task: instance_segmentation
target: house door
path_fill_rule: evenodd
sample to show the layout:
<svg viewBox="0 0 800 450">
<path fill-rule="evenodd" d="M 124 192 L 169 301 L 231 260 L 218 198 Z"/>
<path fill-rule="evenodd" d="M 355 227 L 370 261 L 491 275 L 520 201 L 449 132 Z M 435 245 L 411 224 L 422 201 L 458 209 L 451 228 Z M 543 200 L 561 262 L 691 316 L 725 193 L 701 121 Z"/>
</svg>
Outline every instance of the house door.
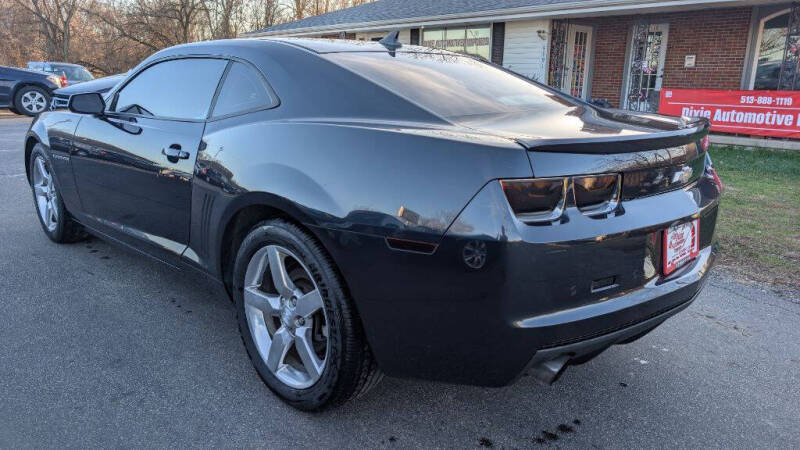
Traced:
<svg viewBox="0 0 800 450">
<path fill-rule="evenodd" d="M 565 79 L 561 90 L 575 97 L 585 99 L 587 95 L 587 85 L 590 63 L 592 31 L 592 27 L 572 24 L 568 26 L 567 48 L 565 59 Z"/>
<path fill-rule="evenodd" d="M 668 36 L 668 24 L 658 24 L 638 23 L 633 26 L 633 33 L 629 50 L 627 72 L 628 74 L 624 97 L 626 109 L 637 111 L 657 112 L 663 78 Z"/>
</svg>

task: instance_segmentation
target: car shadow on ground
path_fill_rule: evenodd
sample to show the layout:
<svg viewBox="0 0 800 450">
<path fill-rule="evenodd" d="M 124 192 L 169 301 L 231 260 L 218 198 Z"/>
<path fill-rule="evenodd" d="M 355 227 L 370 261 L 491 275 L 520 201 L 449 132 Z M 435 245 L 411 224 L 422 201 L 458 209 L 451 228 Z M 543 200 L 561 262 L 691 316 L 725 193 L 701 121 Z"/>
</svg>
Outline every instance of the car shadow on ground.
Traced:
<svg viewBox="0 0 800 450">
<path fill-rule="evenodd" d="M 236 338 L 227 351 L 247 367 L 238 381 L 255 403 L 266 409 L 276 409 L 309 428 L 337 435 L 348 432 L 340 428 L 342 420 L 366 427 L 384 428 L 389 423 L 396 430 L 369 444 L 403 444 L 413 446 L 449 446 L 456 443 L 482 446 L 523 447 L 530 445 L 559 445 L 578 442 L 584 430 L 600 427 L 611 418 L 630 419 L 623 411 L 640 408 L 641 398 L 647 398 L 657 404 L 670 405 L 671 387 L 687 396 L 701 395 L 700 387 L 691 385 L 685 377 L 676 372 L 642 373 L 650 362 L 640 356 L 644 353 L 667 353 L 648 345 L 649 336 L 636 343 L 614 347 L 596 359 L 580 366 L 570 367 L 559 381 L 550 387 L 542 385 L 530 377 L 523 376 L 513 385 L 501 388 L 487 388 L 414 380 L 386 378 L 371 392 L 339 408 L 315 414 L 299 412 L 285 405 L 262 384 L 254 369 L 250 368 L 243 346 Z M 214 312 L 210 317 L 207 313 L 202 333 L 219 333 L 219 336 L 207 336 L 208 341 L 231 342 L 230 335 L 236 332 L 235 307 L 216 287 L 201 276 L 168 269 L 160 270 L 160 264 L 94 239 L 85 246 L 110 246 L 106 251 L 123 260 L 139 260 L 132 266 L 143 265 L 159 270 L 161 279 L 170 285 L 169 304 L 185 314 L 192 310 Z M 659 377 L 658 385 L 667 389 L 655 391 L 647 376 Z"/>
<path fill-rule="evenodd" d="M 485 388 L 424 381 L 386 378 L 371 392 L 339 408 L 312 414 L 299 412 L 284 404 L 261 383 L 238 339 L 231 339 L 231 333 L 237 333 L 234 306 L 217 286 L 200 275 L 176 270 L 93 237 L 89 242 L 69 246 L 67 252 L 89 253 L 104 264 L 121 266 L 134 284 L 156 273 L 160 284 L 170 286 L 163 299 L 179 317 L 195 313 L 202 322 L 196 332 L 204 332 L 206 341 L 228 343 L 228 354 L 247 367 L 243 372 L 238 371 L 232 375 L 241 379 L 229 380 L 243 389 L 241 394 L 251 399 L 251 407 L 278 410 L 307 427 L 334 434 L 346 433 L 339 424 L 344 420 L 364 427 L 394 424 L 395 431 L 370 444 L 402 444 L 414 446 L 450 446 L 457 442 L 467 444 L 466 440 L 484 446 L 512 446 L 563 443 L 576 437 L 587 425 L 597 421 L 592 415 L 605 404 L 608 409 L 618 406 L 619 395 L 625 395 L 632 383 L 627 369 L 616 363 L 599 365 L 594 361 L 569 369 L 558 383 L 552 386 L 543 386 L 530 377 L 522 377 L 513 385 L 501 388 Z M 612 350 L 611 360 L 627 359 L 626 365 L 630 365 L 631 358 L 622 358 L 628 351 L 621 346 Z M 177 339 L 192 339 L 195 332 L 191 334 Z"/>
</svg>

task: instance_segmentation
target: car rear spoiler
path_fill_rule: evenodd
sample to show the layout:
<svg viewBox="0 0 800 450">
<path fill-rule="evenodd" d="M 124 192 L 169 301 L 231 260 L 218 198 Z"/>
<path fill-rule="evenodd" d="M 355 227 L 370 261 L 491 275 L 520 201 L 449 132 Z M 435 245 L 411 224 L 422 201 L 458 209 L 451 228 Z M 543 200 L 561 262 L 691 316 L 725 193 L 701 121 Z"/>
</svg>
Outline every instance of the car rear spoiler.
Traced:
<svg viewBox="0 0 800 450">
<path fill-rule="evenodd" d="M 649 150 L 654 150 L 678 146 L 699 141 L 709 133 L 710 122 L 702 117 L 684 122 L 681 127 L 673 130 L 660 131 L 644 134 L 625 136 L 606 136 L 594 138 L 559 139 L 515 138 L 515 140 L 529 151 L 544 152 L 577 153 L 602 154 L 630 153 Z"/>
</svg>

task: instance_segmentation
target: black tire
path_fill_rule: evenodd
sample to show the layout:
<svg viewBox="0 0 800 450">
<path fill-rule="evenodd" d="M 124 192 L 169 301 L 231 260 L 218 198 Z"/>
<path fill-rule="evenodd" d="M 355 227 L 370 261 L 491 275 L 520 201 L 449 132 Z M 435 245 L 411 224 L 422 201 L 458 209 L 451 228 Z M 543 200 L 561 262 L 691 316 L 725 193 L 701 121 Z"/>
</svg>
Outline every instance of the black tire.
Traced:
<svg viewBox="0 0 800 450">
<path fill-rule="evenodd" d="M 61 198 L 59 185 L 51 169 L 50 160 L 41 144 L 36 144 L 31 152 L 29 163 L 30 172 L 29 177 L 36 215 L 44 232 L 53 242 L 60 243 L 71 243 L 80 241 L 86 238 L 88 235 L 84 228 L 80 224 L 75 221 L 66 209 Z M 49 229 L 40 212 L 36 192 L 34 188 L 34 172 L 36 170 L 36 160 L 38 156 L 43 159 L 45 166 L 50 173 L 56 195 L 52 202 L 56 209 L 58 218 L 54 229 Z"/>
<path fill-rule="evenodd" d="M 365 393 L 379 382 L 382 377 L 366 340 L 360 318 L 353 302 L 347 294 L 338 272 L 329 256 L 313 237 L 295 225 L 280 219 L 273 219 L 258 224 L 251 230 L 242 243 L 236 256 L 233 277 L 233 294 L 237 312 L 239 330 L 248 355 L 264 383 L 287 404 L 304 411 L 317 411 L 342 404 Z M 295 389 L 279 380 L 268 368 L 260 355 L 250 332 L 245 312 L 243 286 L 248 264 L 256 252 L 268 245 L 278 245 L 294 253 L 308 269 L 321 294 L 329 329 L 328 333 L 329 345 L 326 364 L 318 380 L 307 389 Z"/>
<path fill-rule="evenodd" d="M 8 108 L 10 112 L 17 115 L 21 115 L 21 113 L 13 106 L 11 106 Z"/>
<path fill-rule="evenodd" d="M 44 89 L 36 86 L 23 86 L 16 94 L 14 100 L 14 109 L 20 113 L 32 117 L 49 110 L 51 99 L 51 93 Z M 30 110 L 25 108 L 23 104 L 23 97 L 27 94 L 32 92 L 37 93 L 44 97 L 44 108 L 39 111 Z"/>
</svg>

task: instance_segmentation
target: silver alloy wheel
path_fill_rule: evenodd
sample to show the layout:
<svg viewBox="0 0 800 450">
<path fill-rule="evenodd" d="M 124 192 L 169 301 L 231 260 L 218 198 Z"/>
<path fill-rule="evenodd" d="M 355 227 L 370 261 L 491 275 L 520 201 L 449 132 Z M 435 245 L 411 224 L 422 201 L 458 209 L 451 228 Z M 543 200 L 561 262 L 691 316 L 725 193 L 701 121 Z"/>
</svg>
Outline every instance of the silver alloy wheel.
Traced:
<svg viewBox="0 0 800 450">
<path fill-rule="evenodd" d="M 57 206 L 57 193 L 53 181 L 52 176 L 42 156 L 36 156 L 34 161 L 33 180 L 33 188 L 35 193 L 38 211 L 43 222 L 49 231 L 54 231 L 57 227 L 59 218 Z"/>
<path fill-rule="evenodd" d="M 21 102 L 23 109 L 30 113 L 35 114 L 41 113 L 47 106 L 47 102 L 45 96 L 38 91 L 32 90 L 23 94 L 21 98 Z"/>
<path fill-rule="evenodd" d="M 244 307 L 250 332 L 261 358 L 270 371 L 282 382 L 295 389 L 304 389 L 313 385 L 323 373 L 329 352 L 329 339 L 328 322 L 321 294 L 310 272 L 293 252 L 279 246 L 269 245 L 258 250 L 251 259 L 246 270 L 244 289 Z"/>
</svg>

